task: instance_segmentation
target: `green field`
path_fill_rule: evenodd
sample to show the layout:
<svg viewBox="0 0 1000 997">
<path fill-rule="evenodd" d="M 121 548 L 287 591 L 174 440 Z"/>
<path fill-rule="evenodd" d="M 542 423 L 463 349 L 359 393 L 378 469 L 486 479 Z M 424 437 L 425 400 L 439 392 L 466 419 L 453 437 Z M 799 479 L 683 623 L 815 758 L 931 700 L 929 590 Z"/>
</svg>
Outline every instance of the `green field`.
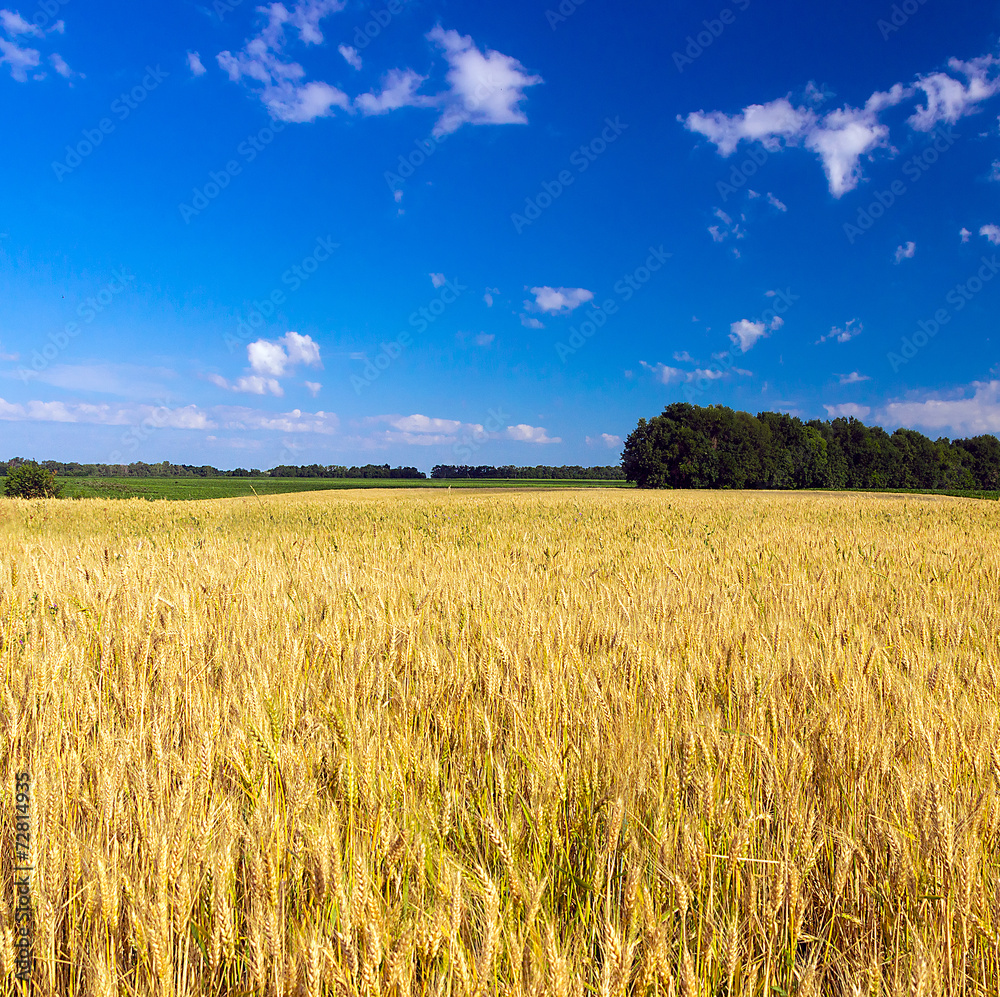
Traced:
<svg viewBox="0 0 1000 997">
<path fill-rule="evenodd" d="M 238 497 L 296 492 L 369 488 L 550 488 L 631 487 L 624 481 L 536 479 L 455 479 L 451 480 L 403 479 L 269 478 L 142 478 L 128 477 L 82 478 L 60 477 L 63 498 L 141 498 L 149 500 L 185 500 Z"/>
</svg>

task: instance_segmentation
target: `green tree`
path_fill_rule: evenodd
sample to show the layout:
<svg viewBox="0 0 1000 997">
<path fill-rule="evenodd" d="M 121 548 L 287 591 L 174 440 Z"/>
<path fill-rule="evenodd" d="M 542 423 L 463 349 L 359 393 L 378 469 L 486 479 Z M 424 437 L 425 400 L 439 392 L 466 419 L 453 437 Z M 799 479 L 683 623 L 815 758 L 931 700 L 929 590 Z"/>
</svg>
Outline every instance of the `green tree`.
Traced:
<svg viewBox="0 0 1000 997">
<path fill-rule="evenodd" d="M 41 466 L 36 461 L 28 461 L 13 469 L 9 469 L 5 479 L 5 494 L 9 497 L 33 499 L 34 498 L 58 498 L 62 487 L 56 483 L 55 474 Z"/>
</svg>

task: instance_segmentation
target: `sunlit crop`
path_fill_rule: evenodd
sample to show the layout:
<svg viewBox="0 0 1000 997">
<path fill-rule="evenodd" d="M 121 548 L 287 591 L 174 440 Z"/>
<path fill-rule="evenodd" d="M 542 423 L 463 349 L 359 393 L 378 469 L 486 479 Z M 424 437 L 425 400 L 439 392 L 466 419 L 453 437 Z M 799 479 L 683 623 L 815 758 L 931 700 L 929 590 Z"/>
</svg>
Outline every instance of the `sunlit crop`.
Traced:
<svg viewBox="0 0 1000 997">
<path fill-rule="evenodd" d="M 13 969 L 14 784 L 20 770 L 32 778 L 34 980 L 38 994 L 508 995 L 986 995 L 1000 992 L 1000 545 L 996 503 L 954 499 L 747 493 L 344 492 L 197 503 L 0 501 L 0 698 L 2 975 Z"/>
</svg>

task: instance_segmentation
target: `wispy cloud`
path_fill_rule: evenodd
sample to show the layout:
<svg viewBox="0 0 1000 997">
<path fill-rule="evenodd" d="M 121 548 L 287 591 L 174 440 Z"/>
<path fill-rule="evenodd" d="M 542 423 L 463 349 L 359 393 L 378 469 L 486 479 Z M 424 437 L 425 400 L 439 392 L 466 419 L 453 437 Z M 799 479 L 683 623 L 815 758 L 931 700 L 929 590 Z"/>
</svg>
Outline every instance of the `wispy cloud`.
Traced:
<svg viewBox="0 0 1000 997">
<path fill-rule="evenodd" d="M 838 343 L 845 343 L 860 335 L 864 328 L 863 324 L 856 318 L 850 320 L 842 327 L 833 327 L 829 333 L 821 337 L 816 341 L 816 345 L 824 343 L 830 340 L 834 340 Z"/>
<path fill-rule="evenodd" d="M 894 255 L 894 261 L 897 266 L 904 260 L 911 259 L 915 256 L 916 246 L 914 242 L 910 241 L 902 245 L 898 246 Z"/>
</svg>

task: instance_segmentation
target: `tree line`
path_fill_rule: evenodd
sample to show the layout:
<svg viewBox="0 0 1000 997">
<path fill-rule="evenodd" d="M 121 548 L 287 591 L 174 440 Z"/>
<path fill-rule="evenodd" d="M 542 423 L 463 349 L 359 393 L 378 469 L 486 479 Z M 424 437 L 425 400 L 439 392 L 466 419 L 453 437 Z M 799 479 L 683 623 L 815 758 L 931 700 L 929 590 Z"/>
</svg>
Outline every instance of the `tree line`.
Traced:
<svg viewBox="0 0 1000 997">
<path fill-rule="evenodd" d="M 584 467 L 576 465 L 559 467 L 542 465 L 531 467 L 519 467 L 511 465 L 496 466 L 436 465 L 431 470 L 431 479 L 524 479 L 547 480 L 624 480 L 625 472 L 621 466 Z"/>
<path fill-rule="evenodd" d="M 402 478 L 425 479 L 427 475 L 413 467 L 394 467 L 369 464 L 364 466 L 280 465 L 268 470 L 238 468 L 224 471 L 209 465 L 173 464 L 167 461 L 151 464 L 143 462 L 124 464 L 61 462 L 51 460 L 40 462 L 40 466 L 51 473 L 61 477 L 172 477 L 222 478 L 233 477 L 291 477 L 373 479 L 382 478 Z M 34 462 L 24 458 L 16 457 L 0 464 L 0 476 L 6 475 L 9 471 Z"/>
<path fill-rule="evenodd" d="M 910 429 L 898 429 L 891 435 L 878 426 L 869 427 L 853 417 L 807 421 L 783 413 L 763 412 L 755 416 L 719 405 L 706 407 L 676 402 L 648 422 L 642 418 L 625 443 L 621 463 L 626 479 L 645 488 L 821 488 L 963 490 L 1000 491 L 1000 440 L 990 434 L 952 441 L 944 437 L 934 440 Z"/>
</svg>

